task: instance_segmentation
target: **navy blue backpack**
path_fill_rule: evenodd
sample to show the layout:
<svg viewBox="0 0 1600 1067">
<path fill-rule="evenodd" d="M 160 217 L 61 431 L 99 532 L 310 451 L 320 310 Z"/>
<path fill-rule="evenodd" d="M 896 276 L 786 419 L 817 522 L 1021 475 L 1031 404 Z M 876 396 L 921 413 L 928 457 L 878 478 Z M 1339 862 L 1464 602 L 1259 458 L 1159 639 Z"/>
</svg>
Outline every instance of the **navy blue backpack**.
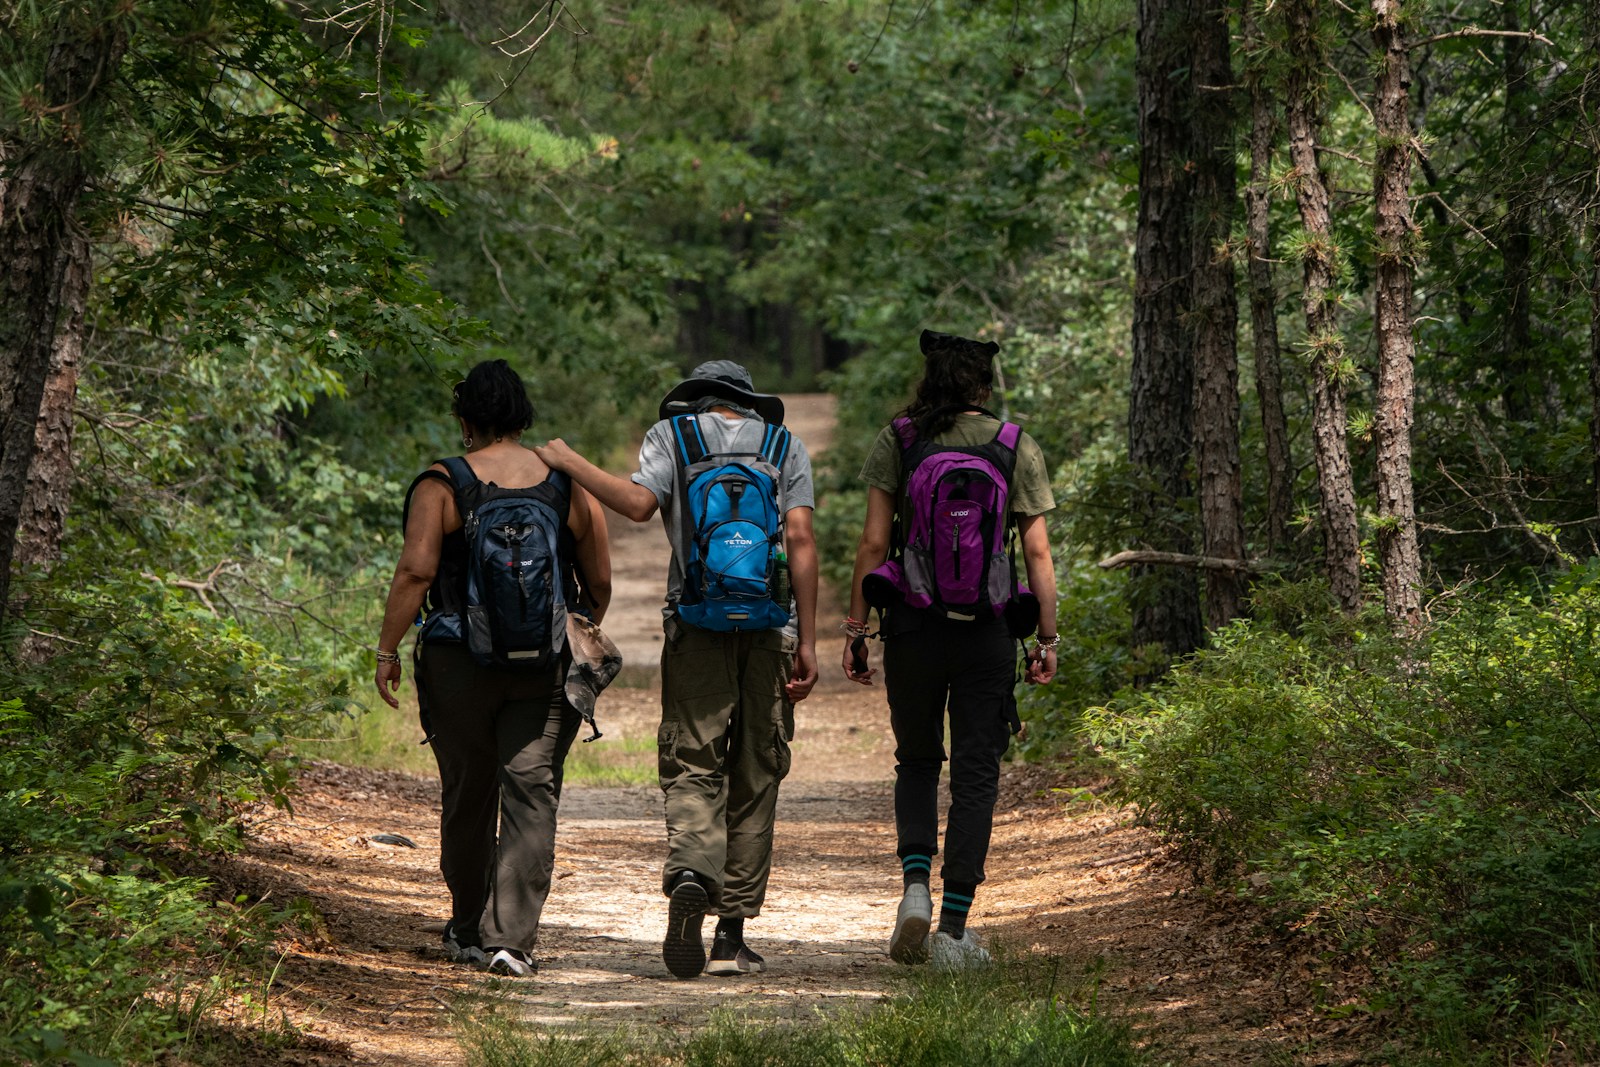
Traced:
<svg viewBox="0 0 1600 1067">
<path fill-rule="evenodd" d="M 780 425 L 766 424 L 758 452 L 711 454 L 694 415 L 683 415 L 670 420 L 678 452 L 683 492 L 680 514 L 691 553 L 685 565 L 685 582 L 677 606 L 678 615 L 693 626 L 715 631 L 749 631 L 782 628 L 789 620 L 789 601 L 778 573 L 782 567 L 783 523 L 779 489 L 783 464 L 790 447 L 790 433 Z"/>
<path fill-rule="evenodd" d="M 481 482 L 463 457 L 451 457 L 439 461 L 447 469 L 462 522 L 467 556 L 458 587 L 460 602 L 443 605 L 425 621 L 421 637 L 448 640 L 453 629 L 479 664 L 541 669 L 555 663 L 566 646 L 566 572 L 561 549 L 570 504 L 571 484 L 567 475 L 552 471 L 543 483 L 529 488 L 507 489 Z"/>
</svg>

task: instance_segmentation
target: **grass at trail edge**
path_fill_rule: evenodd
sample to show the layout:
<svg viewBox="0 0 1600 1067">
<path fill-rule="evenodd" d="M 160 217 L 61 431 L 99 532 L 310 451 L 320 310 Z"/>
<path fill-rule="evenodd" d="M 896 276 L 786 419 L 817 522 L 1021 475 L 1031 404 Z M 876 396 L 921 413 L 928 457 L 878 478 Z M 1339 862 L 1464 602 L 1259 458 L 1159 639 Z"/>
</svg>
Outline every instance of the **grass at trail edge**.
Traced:
<svg viewBox="0 0 1600 1067">
<path fill-rule="evenodd" d="M 903 988 L 886 1000 L 833 1013 L 819 1011 L 810 1022 L 752 1020 L 748 1015 L 724 1010 L 681 1039 L 636 1031 L 538 1031 L 520 1024 L 514 995 L 485 1009 L 463 1012 L 462 1042 L 470 1067 L 853 1067 L 999 1067 L 1142 1067 L 1152 1062 L 1135 1047 L 1128 1026 L 1099 1017 L 1093 1006 L 1093 987 L 1080 982 L 1061 959 L 1044 956 L 998 956 L 998 965 L 981 971 L 950 974 L 919 968 L 896 980 Z"/>
</svg>

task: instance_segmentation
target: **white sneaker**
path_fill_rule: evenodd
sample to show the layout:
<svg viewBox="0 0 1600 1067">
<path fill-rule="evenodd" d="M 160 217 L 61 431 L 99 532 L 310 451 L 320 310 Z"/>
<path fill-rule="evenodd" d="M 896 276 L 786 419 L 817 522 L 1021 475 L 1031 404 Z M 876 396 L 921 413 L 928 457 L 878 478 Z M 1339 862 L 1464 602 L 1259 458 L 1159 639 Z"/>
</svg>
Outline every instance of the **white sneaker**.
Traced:
<svg viewBox="0 0 1600 1067">
<path fill-rule="evenodd" d="M 905 888 L 889 946 L 890 955 L 894 961 L 904 964 L 923 963 L 928 957 L 927 936 L 931 923 L 932 908 L 929 886 L 919 883 L 913 883 Z"/>
<path fill-rule="evenodd" d="M 488 968 L 490 972 L 511 977 L 529 977 L 536 973 L 536 965 L 526 956 L 516 949 L 502 948 L 495 951 L 488 961 Z"/>
<path fill-rule="evenodd" d="M 980 968 L 990 965 L 992 961 L 990 954 L 983 948 L 974 931 L 967 930 L 962 938 L 957 939 L 942 931 L 935 930 L 929 941 L 929 953 L 932 964 L 936 969 L 950 971 Z"/>
</svg>

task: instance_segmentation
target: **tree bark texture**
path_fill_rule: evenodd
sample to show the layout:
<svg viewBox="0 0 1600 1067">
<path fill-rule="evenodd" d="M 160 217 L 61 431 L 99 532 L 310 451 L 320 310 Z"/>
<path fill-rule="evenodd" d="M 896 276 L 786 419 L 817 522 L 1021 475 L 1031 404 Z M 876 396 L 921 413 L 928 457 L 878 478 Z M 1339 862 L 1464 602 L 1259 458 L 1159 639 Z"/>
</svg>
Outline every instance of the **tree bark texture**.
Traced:
<svg viewBox="0 0 1600 1067">
<path fill-rule="evenodd" d="M 1205 556 L 1240 560 L 1245 556 L 1239 439 L 1240 419 L 1237 354 L 1237 299 L 1233 262 L 1228 250 L 1237 194 L 1233 92 L 1227 7 L 1215 0 L 1206 0 L 1198 12 L 1192 55 L 1192 74 L 1195 84 L 1192 116 L 1194 192 L 1189 324 L 1193 332 L 1195 374 L 1194 417 L 1200 512 Z M 1211 628 L 1223 627 L 1238 615 L 1246 586 L 1244 575 L 1235 570 L 1214 569 L 1206 571 L 1206 623 Z"/>
<path fill-rule="evenodd" d="M 1312 376 L 1313 435 L 1327 571 L 1332 594 L 1343 610 L 1352 612 L 1361 604 L 1359 536 L 1352 470 L 1347 439 L 1345 390 L 1342 378 L 1346 355 L 1337 322 L 1339 297 L 1335 288 L 1337 251 L 1331 231 L 1331 208 L 1327 183 L 1318 158 L 1325 49 L 1318 36 L 1318 0 L 1289 0 L 1283 8 L 1288 28 L 1289 70 L 1286 87 L 1285 114 L 1298 208 L 1303 228 L 1303 303 Z"/>
<path fill-rule="evenodd" d="M 1190 293 L 1192 180 L 1187 170 L 1190 142 L 1188 127 L 1193 95 L 1189 53 L 1195 0 L 1139 0 L 1136 68 L 1140 159 L 1129 412 L 1129 458 L 1137 480 L 1131 509 L 1138 532 L 1150 549 L 1187 554 L 1194 548 L 1178 506 L 1192 494 L 1188 471 L 1192 448 L 1193 367 L 1181 320 Z M 1198 585 L 1194 573 L 1166 568 L 1135 567 L 1130 586 L 1134 644 L 1158 643 L 1170 654 L 1183 655 L 1199 647 L 1202 639 Z"/>
<path fill-rule="evenodd" d="M 54 341 L 35 432 L 34 452 L 19 522 L 15 561 L 20 566 L 48 566 L 58 560 L 73 483 L 72 434 L 80 363 L 86 337 L 86 307 L 92 267 L 90 242 L 79 233 L 71 236 L 61 292 L 61 320 Z"/>
<path fill-rule="evenodd" d="M 1283 398 L 1280 347 L 1276 315 L 1277 299 L 1273 280 L 1269 182 L 1273 144 L 1277 131 L 1274 103 L 1260 70 L 1254 66 L 1245 73 L 1251 109 L 1250 150 L 1250 178 L 1245 190 L 1247 272 L 1252 326 L 1255 381 L 1262 422 L 1267 476 L 1267 502 L 1266 525 L 1268 555 L 1274 555 L 1287 544 L 1289 519 L 1292 512 L 1293 470 Z M 1261 49 L 1261 34 L 1250 2 L 1243 4 L 1243 35 L 1253 49 Z"/>
<path fill-rule="evenodd" d="M 38 431 L 38 422 L 64 305 L 83 237 L 77 223 L 78 204 L 88 182 L 85 117 L 103 94 L 125 45 L 124 21 L 70 8 L 63 14 L 44 67 L 39 96 L 50 111 L 39 135 L 12 143 L 0 167 L 0 611 L 10 603 L 11 574 Z"/>
<path fill-rule="evenodd" d="M 1591 392 L 1591 408 L 1590 429 L 1595 500 L 1597 521 L 1600 521 L 1600 220 L 1591 216 L 1588 227 L 1589 249 L 1591 260 L 1590 298 L 1591 308 L 1591 322 L 1589 344 L 1589 380 Z"/>
<path fill-rule="evenodd" d="M 1408 113 L 1409 63 L 1404 28 L 1404 0 L 1372 0 L 1373 37 L 1378 63 L 1373 109 L 1377 142 L 1374 171 L 1375 233 L 1375 320 L 1378 366 L 1377 405 L 1375 420 L 1378 541 L 1386 612 L 1395 625 L 1414 632 L 1421 624 L 1421 573 L 1411 468 L 1414 403 L 1413 260 L 1418 237 L 1411 217 L 1410 190 L 1414 139 Z"/>
</svg>

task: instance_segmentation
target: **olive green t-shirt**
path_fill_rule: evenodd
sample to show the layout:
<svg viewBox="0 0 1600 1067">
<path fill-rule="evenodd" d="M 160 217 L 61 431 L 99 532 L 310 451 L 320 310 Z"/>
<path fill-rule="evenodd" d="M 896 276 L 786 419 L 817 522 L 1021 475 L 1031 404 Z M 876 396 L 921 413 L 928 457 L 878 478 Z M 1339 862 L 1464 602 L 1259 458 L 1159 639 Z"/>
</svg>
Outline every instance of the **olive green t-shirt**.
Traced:
<svg viewBox="0 0 1600 1067">
<path fill-rule="evenodd" d="M 1018 442 L 1016 462 L 1009 489 L 1009 506 L 1012 513 L 1025 516 L 1039 515 L 1053 509 L 1055 504 L 1049 475 L 1041 449 L 1027 433 L 1023 431 Z M 891 425 L 884 428 L 877 437 L 860 472 L 860 478 L 869 485 L 895 495 L 900 489 L 901 448 L 898 436 Z M 957 415 L 955 425 L 935 438 L 937 444 L 968 447 L 984 445 L 993 440 L 1002 425 L 999 420 L 983 415 L 964 413 Z"/>
</svg>

